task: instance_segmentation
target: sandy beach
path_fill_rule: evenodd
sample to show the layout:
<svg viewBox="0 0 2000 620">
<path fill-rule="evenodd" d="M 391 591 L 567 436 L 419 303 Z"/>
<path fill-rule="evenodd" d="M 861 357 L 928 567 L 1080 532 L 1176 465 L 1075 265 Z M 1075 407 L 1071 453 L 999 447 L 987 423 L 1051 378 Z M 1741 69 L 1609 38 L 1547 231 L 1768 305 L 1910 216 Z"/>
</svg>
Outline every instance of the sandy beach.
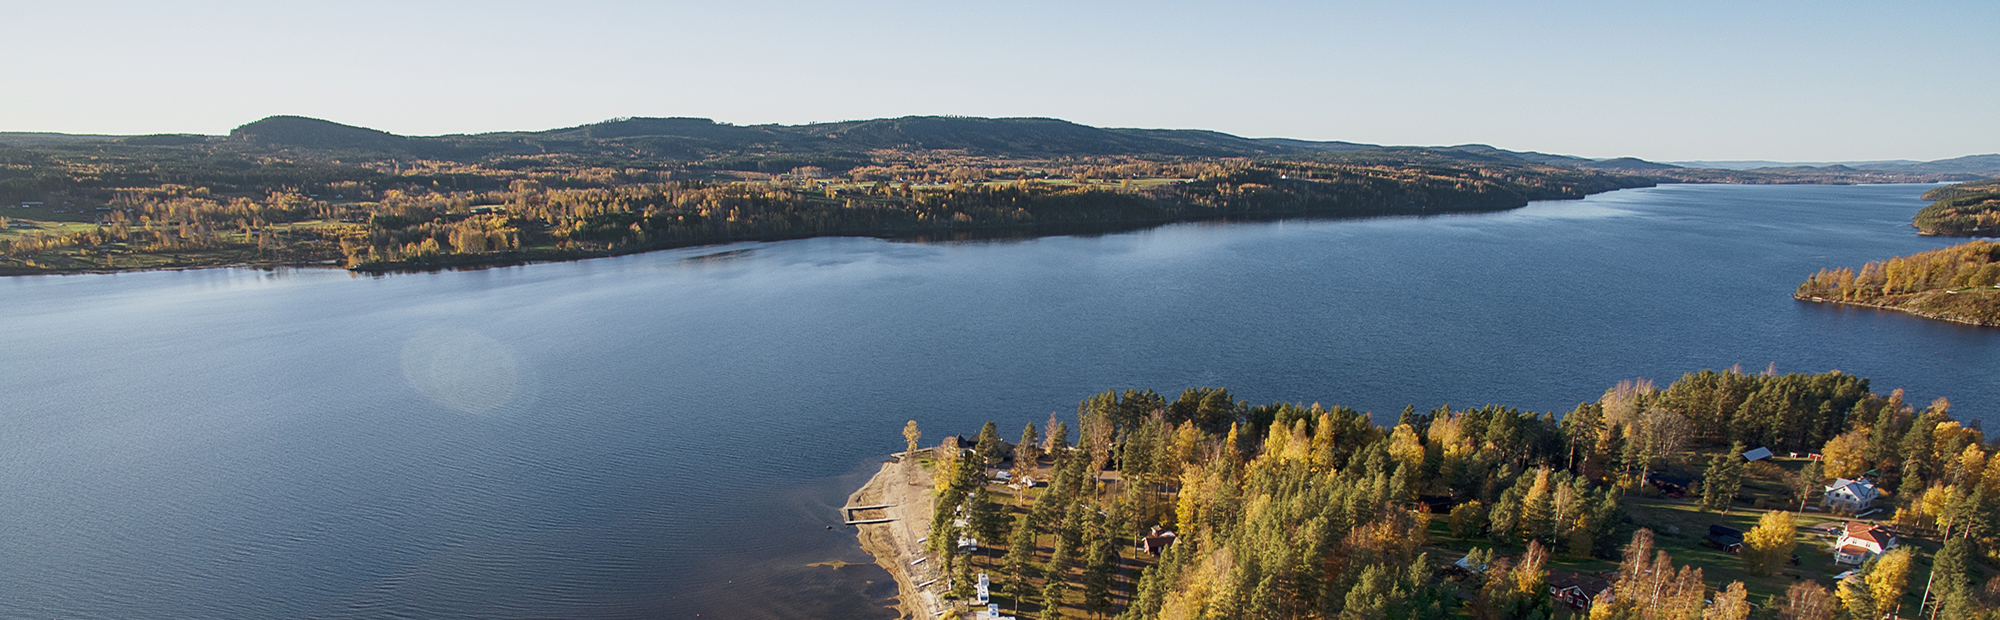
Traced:
<svg viewBox="0 0 2000 620">
<path fill-rule="evenodd" d="M 892 519 L 885 522 L 857 524 L 858 538 L 863 549 L 875 558 L 875 562 L 890 573 L 898 585 L 898 609 L 905 620 L 926 620 L 936 617 L 941 604 L 937 596 L 939 570 L 923 551 L 918 541 L 926 538 L 933 505 L 931 477 L 919 463 L 916 452 L 907 457 L 886 462 L 874 477 L 848 498 L 846 506 L 890 506 L 865 510 L 843 510 L 845 521 L 866 521 Z"/>
</svg>

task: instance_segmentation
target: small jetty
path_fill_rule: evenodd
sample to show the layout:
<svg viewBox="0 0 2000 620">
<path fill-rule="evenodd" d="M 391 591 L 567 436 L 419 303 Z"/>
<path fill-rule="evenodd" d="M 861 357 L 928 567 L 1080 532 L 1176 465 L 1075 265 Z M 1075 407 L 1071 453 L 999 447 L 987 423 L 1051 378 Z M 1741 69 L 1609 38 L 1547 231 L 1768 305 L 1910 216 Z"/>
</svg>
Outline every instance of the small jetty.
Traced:
<svg viewBox="0 0 2000 620">
<path fill-rule="evenodd" d="M 895 507 L 897 504 L 877 504 L 879 505 L 856 506 L 845 506 L 842 510 L 844 525 L 855 525 L 891 522 L 897 520 L 892 517 L 870 518 L 858 518 L 855 512 L 870 510 L 880 510 Z"/>
</svg>

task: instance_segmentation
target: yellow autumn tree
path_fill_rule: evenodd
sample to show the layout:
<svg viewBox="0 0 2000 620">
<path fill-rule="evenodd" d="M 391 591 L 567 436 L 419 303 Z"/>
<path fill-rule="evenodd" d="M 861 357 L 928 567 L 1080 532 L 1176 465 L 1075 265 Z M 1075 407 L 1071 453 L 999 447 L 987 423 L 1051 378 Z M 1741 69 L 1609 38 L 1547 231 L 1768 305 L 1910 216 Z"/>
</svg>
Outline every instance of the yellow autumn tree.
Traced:
<svg viewBox="0 0 2000 620">
<path fill-rule="evenodd" d="M 1735 581 L 1715 596 L 1703 615 L 1703 620 L 1745 620 L 1750 614 L 1751 606 L 1747 599 L 1747 591 L 1742 581 Z"/>
<path fill-rule="evenodd" d="M 1399 424 L 1392 431 L 1390 444 L 1388 449 L 1391 456 L 1398 462 L 1410 468 L 1411 471 L 1416 471 L 1423 463 L 1425 455 L 1425 449 L 1415 429 L 1410 424 Z"/>
<path fill-rule="evenodd" d="M 1911 566 L 1911 556 L 1907 549 L 1895 549 L 1887 552 L 1870 562 L 1861 576 L 1844 580 L 1838 586 L 1837 595 L 1842 605 L 1855 620 L 1872 620 L 1890 617 L 1897 609 L 1906 589 Z"/>
<path fill-rule="evenodd" d="M 1824 461 L 1823 475 L 1838 478 L 1853 478 L 1859 476 L 1869 468 L 1866 456 L 1869 445 L 1868 430 L 1858 429 L 1836 437 L 1826 443 L 1822 450 Z"/>
<path fill-rule="evenodd" d="M 1793 514 L 1780 510 L 1769 510 L 1761 517 L 1758 525 L 1745 534 L 1744 542 L 1748 552 L 1743 555 L 1747 570 L 1760 576 L 1773 574 L 1782 568 L 1790 559 L 1796 547 L 1796 526 Z"/>
</svg>

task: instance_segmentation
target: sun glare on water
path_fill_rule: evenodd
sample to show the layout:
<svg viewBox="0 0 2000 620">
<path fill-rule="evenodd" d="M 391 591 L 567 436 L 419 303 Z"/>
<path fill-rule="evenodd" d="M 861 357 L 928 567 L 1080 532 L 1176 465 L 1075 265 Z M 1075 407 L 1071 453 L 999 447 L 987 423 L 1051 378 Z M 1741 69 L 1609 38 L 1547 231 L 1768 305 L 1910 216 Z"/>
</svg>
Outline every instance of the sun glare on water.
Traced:
<svg viewBox="0 0 2000 620">
<path fill-rule="evenodd" d="M 415 336 L 402 349 L 403 374 L 411 387 L 426 398 L 442 406 L 467 413 L 482 414 L 492 412 L 514 400 L 520 389 L 521 375 L 516 358 L 503 344 L 485 335 L 461 328 L 441 328 L 427 330 Z"/>
</svg>

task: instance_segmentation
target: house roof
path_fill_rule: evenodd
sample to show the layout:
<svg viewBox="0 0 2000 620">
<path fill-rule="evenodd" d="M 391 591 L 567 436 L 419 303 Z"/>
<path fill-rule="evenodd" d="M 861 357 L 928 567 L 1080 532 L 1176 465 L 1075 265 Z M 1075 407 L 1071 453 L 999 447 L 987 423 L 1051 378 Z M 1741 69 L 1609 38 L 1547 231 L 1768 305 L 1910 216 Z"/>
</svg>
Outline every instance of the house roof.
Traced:
<svg viewBox="0 0 2000 620">
<path fill-rule="evenodd" d="M 1588 596 L 1594 596 L 1611 586 L 1609 582 L 1599 578 L 1558 571 L 1549 571 L 1547 579 L 1552 588 L 1559 590 L 1576 589 Z"/>
<path fill-rule="evenodd" d="M 1861 522 L 1848 522 L 1845 534 L 1841 537 L 1843 541 L 1848 540 L 1857 540 L 1872 543 L 1879 547 L 1883 546 L 1885 541 L 1894 535 L 1877 525 Z"/>
<path fill-rule="evenodd" d="M 1768 447 L 1760 447 L 1743 453 L 1742 457 L 1749 461 L 1755 461 L 1772 457 L 1773 453 Z"/>
<path fill-rule="evenodd" d="M 1833 484 L 1827 486 L 1825 490 L 1830 493 L 1845 488 L 1858 495 L 1876 493 L 1875 485 L 1865 480 L 1856 479 L 1852 480 L 1843 478 L 1837 478 Z"/>
<path fill-rule="evenodd" d="M 1867 549 L 1853 545 L 1847 545 L 1839 548 L 1839 552 L 1846 555 L 1863 555 L 1870 553 Z"/>
</svg>

